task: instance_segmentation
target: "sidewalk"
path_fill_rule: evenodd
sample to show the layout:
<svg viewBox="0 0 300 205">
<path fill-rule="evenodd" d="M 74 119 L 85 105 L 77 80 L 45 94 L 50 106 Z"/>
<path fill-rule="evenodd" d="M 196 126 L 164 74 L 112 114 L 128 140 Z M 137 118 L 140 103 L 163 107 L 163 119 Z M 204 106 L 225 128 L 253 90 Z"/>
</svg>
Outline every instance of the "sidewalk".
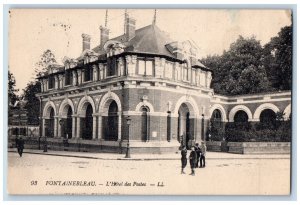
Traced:
<svg viewBox="0 0 300 205">
<path fill-rule="evenodd" d="M 58 151 L 48 150 L 48 152 L 43 152 L 43 150 L 24 149 L 24 153 L 37 154 L 55 156 L 73 157 L 82 158 L 96 159 L 107 160 L 180 160 L 181 157 L 180 152 L 176 153 L 156 154 L 131 154 L 131 158 L 125 158 L 125 153 L 121 154 L 113 153 L 98 153 L 80 152 Z M 223 160 L 242 159 L 290 159 L 290 154 L 283 154 L 277 155 L 279 154 L 259 155 L 260 154 L 254 155 L 249 155 L 235 154 L 219 152 L 207 152 L 206 157 L 207 159 L 212 160 L 225 159 Z M 13 152 L 17 153 L 16 148 L 8 148 L 8 152 Z"/>
</svg>

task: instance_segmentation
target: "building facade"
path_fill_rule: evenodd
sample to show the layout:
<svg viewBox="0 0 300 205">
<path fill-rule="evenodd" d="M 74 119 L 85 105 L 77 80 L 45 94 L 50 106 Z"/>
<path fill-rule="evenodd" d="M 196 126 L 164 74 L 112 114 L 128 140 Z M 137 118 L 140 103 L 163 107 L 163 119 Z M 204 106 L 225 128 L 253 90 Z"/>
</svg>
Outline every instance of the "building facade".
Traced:
<svg viewBox="0 0 300 205">
<path fill-rule="evenodd" d="M 90 48 L 90 35 L 82 34 L 83 48 L 81 56 L 75 59 L 64 57 L 64 66 L 50 65 L 48 74 L 39 78 L 43 91 L 37 95 L 41 102 L 41 135 L 58 147 L 62 140 L 67 138 L 74 150 L 111 151 L 123 151 L 129 140 L 131 149 L 136 152 L 159 152 L 170 151 L 178 149 L 179 143 L 182 139 L 186 144 L 205 140 L 211 117 L 218 118 L 223 122 L 234 121 L 237 115 L 242 115 L 244 120 L 251 121 L 259 121 L 261 115 L 266 109 L 273 112 L 284 111 L 286 119 L 291 113 L 291 92 L 274 93 L 229 97 L 216 95 L 210 86 L 212 78 L 212 71 L 199 62 L 197 58 L 198 47 L 191 41 L 177 42 L 172 40 L 154 24 L 135 30 L 135 20 L 127 16 L 124 34 L 109 40 L 109 28 L 100 26 L 100 45 L 95 48 Z M 127 119 L 131 120 L 130 126 Z"/>
</svg>

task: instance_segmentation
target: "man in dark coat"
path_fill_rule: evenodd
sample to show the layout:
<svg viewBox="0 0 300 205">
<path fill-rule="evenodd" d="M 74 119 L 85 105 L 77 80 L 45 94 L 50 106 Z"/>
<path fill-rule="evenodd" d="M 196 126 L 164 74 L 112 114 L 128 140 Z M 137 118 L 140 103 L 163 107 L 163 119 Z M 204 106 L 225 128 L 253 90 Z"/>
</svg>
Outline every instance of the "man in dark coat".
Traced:
<svg viewBox="0 0 300 205">
<path fill-rule="evenodd" d="M 181 174 L 185 174 L 184 169 L 186 167 L 187 163 L 187 150 L 185 146 L 183 146 L 181 152 Z"/>
<path fill-rule="evenodd" d="M 22 156 L 22 155 L 24 147 L 24 143 L 25 143 L 23 138 L 21 137 L 18 141 L 18 145 L 17 146 L 19 155 L 20 155 L 21 158 Z"/>
<path fill-rule="evenodd" d="M 196 143 L 195 148 L 196 154 L 197 152 L 197 157 L 196 164 L 195 168 L 199 167 L 198 164 L 199 166 L 199 162 L 201 154 L 201 150 L 199 146 L 199 143 Z"/>
<path fill-rule="evenodd" d="M 191 169 L 191 173 L 190 175 L 194 176 L 195 174 L 194 168 L 195 168 L 197 160 L 197 154 L 195 150 L 195 148 L 193 145 L 191 148 L 192 152 L 191 150 L 189 157 Z"/>
<path fill-rule="evenodd" d="M 201 151 L 200 164 L 200 168 L 204 168 L 205 166 L 205 159 L 207 147 L 206 148 L 205 142 L 201 142 L 201 146 L 200 147 Z"/>
</svg>

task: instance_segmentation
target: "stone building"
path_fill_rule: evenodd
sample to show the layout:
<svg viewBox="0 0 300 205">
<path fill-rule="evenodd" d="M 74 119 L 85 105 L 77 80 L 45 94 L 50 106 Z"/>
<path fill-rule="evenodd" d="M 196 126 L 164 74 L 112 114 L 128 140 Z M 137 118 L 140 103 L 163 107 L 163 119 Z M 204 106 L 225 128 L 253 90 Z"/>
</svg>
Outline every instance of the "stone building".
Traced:
<svg viewBox="0 0 300 205">
<path fill-rule="evenodd" d="M 82 33 L 82 44 L 83 48 L 80 57 L 73 59 L 67 57 L 63 58 L 64 66 L 50 65 L 48 74 L 39 78 L 43 91 L 37 95 L 41 101 L 41 133 L 53 145 L 54 149 L 59 147 L 64 138 L 69 138 L 70 149 L 81 151 L 111 151 L 118 152 L 125 148 L 129 140 L 133 152 L 160 152 L 177 150 L 182 136 L 185 143 L 198 142 L 204 140 L 211 117 L 220 118 L 221 122 L 234 121 L 237 114 L 246 115 L 247 121 L 257 121 L 265 109 L 275 112 L 280 110 L 289 115 L 291 107 L 291 92 L 239 96 L 231 97 L 216 95 L 210 86 L 212 78 L 212 71 L 197 60 L 198 47 L 191 41 L 178 42 L 171 39 L 154 24 L 139 29 L 135 28 L 135 20 L 127 16 L 125 26 L 125 33 L 113 39 L 109 39 L 109 28 L 100 26 L 100 45 L 92 49 L 90 47 L 90 36 Z M 130 125 L 126 124 L 129 117 L 131 121 Z"/>
</svg>

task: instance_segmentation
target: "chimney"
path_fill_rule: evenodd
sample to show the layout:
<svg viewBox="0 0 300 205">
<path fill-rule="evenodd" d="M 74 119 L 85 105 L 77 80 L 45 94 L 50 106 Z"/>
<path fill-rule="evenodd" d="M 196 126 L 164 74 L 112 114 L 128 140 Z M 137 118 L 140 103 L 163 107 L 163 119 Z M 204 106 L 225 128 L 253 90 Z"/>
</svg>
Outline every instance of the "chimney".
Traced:
<svg viewBox="0 0 300 205">
<path fill-rule="evenodd" d="M 91 38 L 90 35 L 86 34 L 82 34 L 83 42 L 83 51 L 87 49 L 90 49 L 90 42 Z"/>
<path fill-rule="evenodd" d="M 126 40 L 128 41 L 134 37 L 135 35 L 135 26 L 136 20 L 132 18 L 130 18 L 129 15 L 126 19 L 126 30 L 125 34 L 126 36 Z"/>
<path fill-rule="evenodd" d="M 105 27 L 101 26 L 100 27 L 100 48 L 102 49 L 104 45 L 109 39 L 109 29 Z"/>
</svg>

